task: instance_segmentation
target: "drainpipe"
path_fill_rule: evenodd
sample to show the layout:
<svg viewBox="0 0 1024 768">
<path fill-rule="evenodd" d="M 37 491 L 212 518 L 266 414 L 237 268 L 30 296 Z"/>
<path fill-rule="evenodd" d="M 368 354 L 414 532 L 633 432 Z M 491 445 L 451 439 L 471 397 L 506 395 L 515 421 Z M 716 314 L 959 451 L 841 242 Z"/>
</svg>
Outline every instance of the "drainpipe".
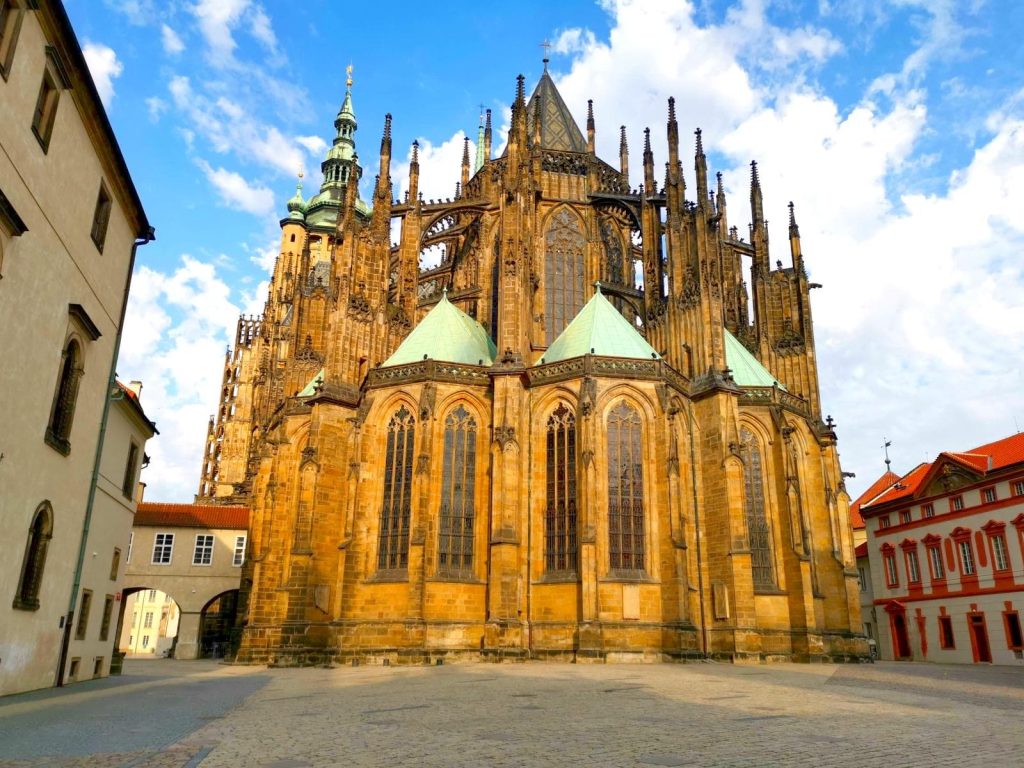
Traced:
<svg viewBox="0 0 1024 768">
<path fill-rule="evenodd" d="M 125 281 L 120 317 L 115 336 L 113 353 L 106 387 L 104 391 L 104 402 L 100 428 L 97 441 L 86 509 L 83 524 L 76 566 L 68 609 L 65 619 L 64 629 L 56 675 L 56 687 L 63 686 L 71 633 L 87 548 L 91 519 L 93 512 L 103 447 L 108 420 L 111 400 L 111 392 L 116 386 L 116 369 L 134 266 L 138 247 L 155 240 L 155 229 L 151 226 L 138 236 L 132 245 L 129 264 Z"/>
<path fill-rule="evenodd" d="M 702 556 L 702 537 L 701 533 L 696 468 L 695 464 L 694 417 L 692 403 L 687 403 L 689 412 L 688 427 L 690 450 L 691 485 L 693 500 L 698 584 L 698 591 L 700 611 L 702 646 L 703 658 L 709 658 L 703 577 Z"/>
</svg>

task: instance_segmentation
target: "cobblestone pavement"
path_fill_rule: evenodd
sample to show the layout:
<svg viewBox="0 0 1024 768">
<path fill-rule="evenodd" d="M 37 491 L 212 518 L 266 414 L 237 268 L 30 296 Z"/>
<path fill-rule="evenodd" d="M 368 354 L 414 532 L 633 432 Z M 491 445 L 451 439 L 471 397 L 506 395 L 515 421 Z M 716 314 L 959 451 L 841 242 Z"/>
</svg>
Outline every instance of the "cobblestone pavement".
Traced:
<svg viewBox="0 0 1024 768">
<path fill-rule="evenodd" d="M 194 715 L 201 723 L 187 736 L 183 720 L 163 743 L 112 753 L 63 752 L 52 757 L 3 761 L 9 754 L 4 729 L 10 717 L 28 717 L 0 701 L 0 766 L 151 766 L 297 768 L 328 766 L 755 766 L 1019 766 L 1024 764 L 1024 669 L 885 663 L 847 666 L 690 664 L 648 665 L 481 664 L 428 667 L 359 667 L 271 670 L 225 666 L 186 677 L 190 686 L 236 687 L 221 700 L 245 701 L 219 714 Z M 82 733 L 98 724 L 93 709 L 102 705 L 107 695 L 65 704 L 60 696 L 24 702 L 37 719 L 50 723 L 51 712 L 71 706 L 81 714 L 74 721 L 65 715 L 60 727 Z M 149 720 L 161 721 L 161 700 L 148 698 L 150 683 L 131 684 L 115 689 L 124 709 L 136 712 L 122 727 L 144 727 Z M 184 683 L 156 681 L 171 692 Z M 248 693 L 236 688 L 243 681 L 252 683 Z M 110 732 L 123 725 L 103 725 Z"/>
</svg>

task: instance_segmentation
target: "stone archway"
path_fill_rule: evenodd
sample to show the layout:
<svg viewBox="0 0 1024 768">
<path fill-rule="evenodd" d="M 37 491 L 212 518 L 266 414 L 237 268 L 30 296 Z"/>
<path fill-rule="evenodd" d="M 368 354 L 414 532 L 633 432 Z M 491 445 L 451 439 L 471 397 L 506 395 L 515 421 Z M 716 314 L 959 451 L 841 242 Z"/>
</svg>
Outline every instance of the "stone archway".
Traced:
<svg viewBox="0 0 1024 768">
<path fill-rule="evenodd" d="M 206 603 L 200 612 L 198 632 L 198 658 L 223 658 L 231 644 L 231 636 L 236 623 L 239 593 L 238 588 L 221 592 Z"/>
<path fill-rule="evenodd" d="M 139 658 L 162 658 L 173 657 L 180 634 L 183 613 L 179 601 L 172 595 L 154 586 L 143 585 L 124 588 L 120 595 L 120 604 L 114 650 L 120 657 L 129 656 Z"/>
</svg>

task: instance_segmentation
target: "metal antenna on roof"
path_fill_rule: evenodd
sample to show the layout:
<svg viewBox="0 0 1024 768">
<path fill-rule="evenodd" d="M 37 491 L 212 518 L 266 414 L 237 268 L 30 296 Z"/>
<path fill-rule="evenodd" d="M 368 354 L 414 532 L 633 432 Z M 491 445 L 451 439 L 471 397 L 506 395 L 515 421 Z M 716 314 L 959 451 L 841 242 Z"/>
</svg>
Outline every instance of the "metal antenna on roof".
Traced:
<svg viewBox="0 0 1024 768">
<path fill-rule="evenodd" d="M 887 474 L 891 469 L 891 461 L 888 454 L 888 447 L 892 446 L 892 441 L 889 441 L 887 438 L 883 437 L 884 444 L 883 448 L 885 455 L 885 462 L 887 470 Z"/>
</svg>

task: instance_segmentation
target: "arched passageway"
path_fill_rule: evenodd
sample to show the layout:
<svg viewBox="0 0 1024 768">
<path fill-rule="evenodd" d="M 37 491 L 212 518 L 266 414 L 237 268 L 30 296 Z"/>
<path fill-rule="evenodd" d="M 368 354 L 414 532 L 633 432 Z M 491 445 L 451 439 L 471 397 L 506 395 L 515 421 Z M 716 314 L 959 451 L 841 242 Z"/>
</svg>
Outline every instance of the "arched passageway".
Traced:
<svg viewBox="0 0 1024 768">
<path fill-rule="evenodd" d="M 233 589 L 221 593 L 213 598 L 204 606 L 200 615 L 199 627 L 198 658 L 222 658 L 228 650 L 231 638 L 231 634 L 236 622 L 239 590 Z"/>
</svg>

